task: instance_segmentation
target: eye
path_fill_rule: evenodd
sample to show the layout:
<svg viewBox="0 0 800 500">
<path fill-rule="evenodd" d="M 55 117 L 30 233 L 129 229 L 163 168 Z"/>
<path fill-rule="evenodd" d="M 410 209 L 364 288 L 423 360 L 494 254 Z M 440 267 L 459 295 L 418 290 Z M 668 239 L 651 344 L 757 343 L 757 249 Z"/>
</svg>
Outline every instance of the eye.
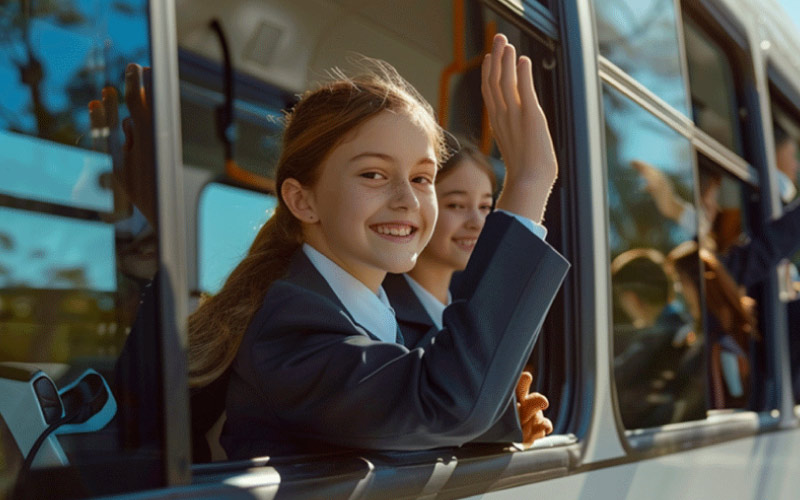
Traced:
<svg viewBox="0 0 800 500">
<path fill-rule="evenodd" d="M 375 171 L 367 171 L 369 172 L 364 172 L 358 175 L 363 178 L 375 180 L 386 179 L 386 175 L 385 177 L 382 173 Z"/>
<path fill-rule="evenodd" d="M 412 177 L 412 182 L 420 184 L 433 184 L 433 179 L 430 177 L 426 175 L 420 175 L 413 178 Z"/>
<path fill-rule="evenodd" d="M 492 206 L 489 204 L 485 205 L 481 205 L 478 209 L 482 212 L 489 213 L 491 212 Z"/>
<path fill-rule="evenodd" d="M 447 204 L 446 203 L 446 208 L 454 210 L 462 210 L 466 208 L 463 204 L 455 202 L 451 202 Z"/>
</svg>

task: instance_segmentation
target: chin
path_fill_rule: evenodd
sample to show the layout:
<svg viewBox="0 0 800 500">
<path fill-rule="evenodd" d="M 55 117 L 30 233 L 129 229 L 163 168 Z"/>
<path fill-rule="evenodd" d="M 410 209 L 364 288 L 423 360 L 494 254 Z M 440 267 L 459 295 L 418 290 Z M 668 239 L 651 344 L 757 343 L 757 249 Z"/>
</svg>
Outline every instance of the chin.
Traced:
<svg viewBox="0 0 800 500">
<path fill-rule="evenodd" d="M 415 257 L 414 259 L 391 261 L 393 262 L 387 262 L 385 268 L 388 273 L 397 274 L 401 274 L 406 273 L 410 271 L 415 267 L 417 260 Z"/>
</svg>

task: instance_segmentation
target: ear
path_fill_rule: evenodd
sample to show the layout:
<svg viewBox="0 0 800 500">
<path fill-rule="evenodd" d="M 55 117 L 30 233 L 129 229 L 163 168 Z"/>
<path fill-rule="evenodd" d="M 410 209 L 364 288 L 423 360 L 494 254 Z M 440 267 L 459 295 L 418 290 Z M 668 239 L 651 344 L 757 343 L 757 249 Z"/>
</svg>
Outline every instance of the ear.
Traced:
<svg viewBox="0 0 800 500">
<path fill-rule="evenodd" d="M 303 186 L 300 182 L 293 178 L 288 178 L 281 184 L 281 196 L 291 213 L 302 223 L 311 224 L 317 223 L 319 220 L 311 190 Z"/>
</svg>

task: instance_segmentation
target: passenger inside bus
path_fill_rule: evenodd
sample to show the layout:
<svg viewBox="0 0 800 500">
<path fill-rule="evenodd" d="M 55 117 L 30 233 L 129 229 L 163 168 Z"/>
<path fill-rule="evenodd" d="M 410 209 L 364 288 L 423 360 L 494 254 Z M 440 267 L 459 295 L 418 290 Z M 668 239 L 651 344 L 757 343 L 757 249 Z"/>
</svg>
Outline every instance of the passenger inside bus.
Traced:
<svg viewBox="0 0 800 500">
<path fill-rule="evenodd" d="M 768 274 L 768 270 L 776 265 L 783 259 L 800 250 L 800 203 L 796 203 L 788 207 L 780 218 L 765 223 L 761 231 L 753 235 L 748 241 L 732 243 L 730 238 L 726 238 L 724 233 L 714 234 L 715 222 L 720 214 L 719 203 L 721 176 L 713 167 L 703 165 L 704 157 L 700 156 L 701 164 L 699 171 L 700 187 L 700 213 L 696 212 L 692 204 L 677 195 L 669 179 L 655 167 L 642 161 L 635 160 L 631 163 L 645 181 L 647 190 L 661 214 L 677 223 L 690 234 L 696 234 L 701 245 L 718 254 L 728 271 L 738 284 L 749 287 L 763 280 Z"/>
<path fill-rule="evenodd" d="M 513 390 L 549 306 L 567 269 L 565 261 L 518 219 L 540 222 L 558 170 L 548 128 L 533 87 L 530 59 L 518 58 L 504 37 L 499 35 L 484 62 L 483 91 L 492 126 L 507 168 L 506 186 L 496 206 L 507 213 L 492 214 L 443 318 L 444 327 L 426 347 L 406 346 L 380 286 L 387 271 L 408 272 L 431 234 L 436 211 L 433 183 L 436 164 L 442 155 L 441 133 L 424 101 L 387 65 L 376 63 L 370 76 L 334 82 L 306 95 L 289 116 L 277 178 L 279 204 L 274 217 L 262 228 L 246 258 L 231 274 L 221 292 L 207 300 L 190 319 L 190 376 L 207 384 L 232 364 L 222 441 L 231 458 L 292 455 L 358 448 L 408 450 L 457 445 L 473 440 L 521 441 L 520 425 L 509 426 L 502 416 L 514 411 Z M 503 282 L 503 295 L 491 283 Z"/>
<path fill-rule="evenodd" d="M 711 252 L 701 248 L 693 241 L 687 241 L 675 248 L 667 257 L 668 266 L 674 271 L 687 299 L 689 310 L 698 325 L 704 318 L 707 322 L 705 330 L 710 351 L 708 374 L 712 409 L 741 408 L 748 406 L 750 372 L 749 352 L 752 343 L 761 340 L 756 328 L 755 301 L 741 293 L 738 286 L 721 263 Z M 702 315 L 701 294 L 693 278 L 699 275 L 703 276 L 706 300 L 706 316 Z M 703 270 L 701 275 L 700 262 L 702 260 Z"/>
<path fill-rule="evenodd" d="M 702 418 L 703 388 L 694 388 L 692 375 L 702 360 L 702 345 L 697 340 L 695 321 L 687 317 L 675 300 L 673 281 L 664 268 L 665 258 L 662 253 L 650 248 L 639 248 L 624 252 L 613 260 L 611 266 L 614 300 L 621 310 L 617 313 L 628 317 L 614 319 L 614 373 L 618 387 L 624 387 L 625 391 L 618 391 L 620 413 L 626 428 L 647 428 L 670 422 Z M 699 407 L 693 399 L 700 395 Z M 685 386 L 698 390 L 684 390 Z"/>
<path fill-rule="evenodd" d="M 407 345 L 423 345 L 420 341 L 427 334 L 442 328 L 442 316 L 446 306 L 453 302 L 449 287 L 455 274 L 465 269 L 486 220 L 493 207 L 493 194 L 497 188 L 496 176 L 488 160 L 477 147 L 466 139 L 448 135 L 448 146 L 453 152 L 437 172 L 435 184 L 439 213 L 431 240 L 420 255 L 414 268 L 406 274 L 388 274 L 382 284 L 396 312 L 397 321 Z M 545 396 L 536 392 L 528 394 L 533 377 L 527 370 L 521 376 L 516 389 L 517 399 L 517 415 L 523 431 L 522 445 L 529 448 L 535 440 L 552 432 L 552 423 L 542 413 L 550 404 Z M 514 416 L 511 412 L 507 417 L 513 421 Z"/>
</svg>

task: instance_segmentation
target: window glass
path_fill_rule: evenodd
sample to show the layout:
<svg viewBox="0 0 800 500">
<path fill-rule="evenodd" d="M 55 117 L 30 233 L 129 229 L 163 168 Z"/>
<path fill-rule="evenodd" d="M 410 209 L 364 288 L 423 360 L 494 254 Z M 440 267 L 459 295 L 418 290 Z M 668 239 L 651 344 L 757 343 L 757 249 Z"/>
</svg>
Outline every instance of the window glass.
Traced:
<svg viewBox="0 0 800 500">
<path fill-rule="evenodd" d="M 797 194 L 800 183 L 800 149 L 798 141 L 800 137 L 800 124 L 794 114 L 790 114 L 783 110 L 792 108 L 772 104 L 773 126 L 779 193 L 785 210 L 787 205 L 797 203 Z M 785 281 L 783 288 L 783 299 L 787 304 L 787 326 L 789 334 L 790 356 L 794 397 L 796 402 L 800 405 L 800 336 L 794 332 L 800 332 L 800 271 L 800 251 L 790 258 L 784 261 L 779 269 L 781 278 Z M 777 89 L 771 88 L 771 95 L 779 96 Z"/>
<path fill-rule="evenodd" d="M 221 81 L 221 77 L 215 71 L 207 70 L 206 78 L 202 80 L 203 86 L 197 78 L 188 79 L 195 75 L 189 70 L 184 70 L 181 76 L 181 114 L 192 118 L 182 121 L 182 129 L 183 159 L 185 164 L 202 168 L 216 172 L 222 172 L 224 168 L 224 145 L 217 132 L 216 115 L 218 106 L 222 104 L 224 94 L 208 81 Z M 267 102 L 254 103 L 237 99 L 235 110 L 235 139 L 234 158 L 239 166 L 265 177 L 274 178 L 274 171 L 279 155 L 281 135 L 283 130 L 282 115 L 279 110 L 284 103 L 276 96 L 272 96 L 269 88 L 265 88 L 263 96 Z M 186 67 L 190 63 L 184 62 L 182 66 Z"/>
<path fill-rule="evenodd" d="M 611 268 L 613 299 L 614 368 L 620 416 L 627 429 L 650 427 L 671 423 L 704 418 L 707 407 L 705 397 L 703 318 L 700 309 L 701 285 L 695 240 L 698 219 L 692 207 L 694 186 L 692 149 L 688 140 L 611 88 L 607 86 L 604 90 L 605 128 L 607 154 Z M 691 253 L 693 244 L 695 254 L 687 258 L 695 269 L 678 277 L 671 262 L 678 252 Z"/>
<path fill-rule="evenodd" d="M 762 362 L 764 345 L 759 331 L 757 302 L 747 294 L 750 279 L 738 263 L 743 252 L 749 251 L 747 232 L 747 203 L 749 187 L 737 178 L 721 169 L 705 156 L 698 155 L 698 171 L 700 200 L 698 214 L 700 221 L 698 238 L 703 269 L 704 300 L 702 301 L 708 350 L 708 380 L 710 409 L 739 409 L 762 406 L 756 401 L 764 395 L 755 390 L 761 386 L 758 376 L 766 372 Z M 675 266 L 678 275 L 686 272 L 691 266 L 683 264 Z"/>
<path fill-rule="evenodd" d="M 199 228 L 198 256 L 199 281 L 201 291 L 208 293 L 216 293 L 222 286 L 229 273 L 242 260 L 258 231 L 272 215 L 277 204 L 277 199 L 273 196 L 213 182 L 205 188 L 201 195 L 198 212 Z"/>
<path fill-rule="evenodd" d="M 738 105 L 733 70 L 727 55 L 716 41 L 710 37 L 688 16 L 684 16 L 684 29 L 691 93 L 692 115 L 695 122 L 700 128 L 722 144 L 742 156 L 742 148 L 738 115 Z"/>
<path fill-rule="evenodd" d="M 84 497 L 163 485 L 160 362 L 157 287 L 154 281 L 158 266 L 153 157 L 149 157 L 138 169 L 125 169 L 121 160 L 122 133 L 102 114 L 89 121 L 88 103 L 113 88 L 121 104 L 117 108 L 120 120 L 130 116 L 124 101 L 126 64 L 149 65 L 148 3 L 144 0 L 118 1 L 78 0 L 57 2 L 6 2 L 2 10 L 3 36 L 0 45 L 0 175 L 0 497 Z M 32 471 L 23 471 L 23 460 L 32 453 L 32 445 L 49 424 L 82 408 L 92 408 L 82 421 L 73 420 L 58 427 L 34 454 Z M 143 134 L 142 143 L 152 142 L 152 134 Z M 70 473 L 48 467 L 70 466 Z M 143 130 L 152 130 L 152 124 L 142 120 Z"/>
<path fill-rule="evenodd" d="M 597 0 L 593 2 L 597 29 L 599 50 L 601 54 L 678 111 L 688 115 L 686 88 L 682 76 L 680 51 L 675 4 L 674 0 Z"/>
</svg>

